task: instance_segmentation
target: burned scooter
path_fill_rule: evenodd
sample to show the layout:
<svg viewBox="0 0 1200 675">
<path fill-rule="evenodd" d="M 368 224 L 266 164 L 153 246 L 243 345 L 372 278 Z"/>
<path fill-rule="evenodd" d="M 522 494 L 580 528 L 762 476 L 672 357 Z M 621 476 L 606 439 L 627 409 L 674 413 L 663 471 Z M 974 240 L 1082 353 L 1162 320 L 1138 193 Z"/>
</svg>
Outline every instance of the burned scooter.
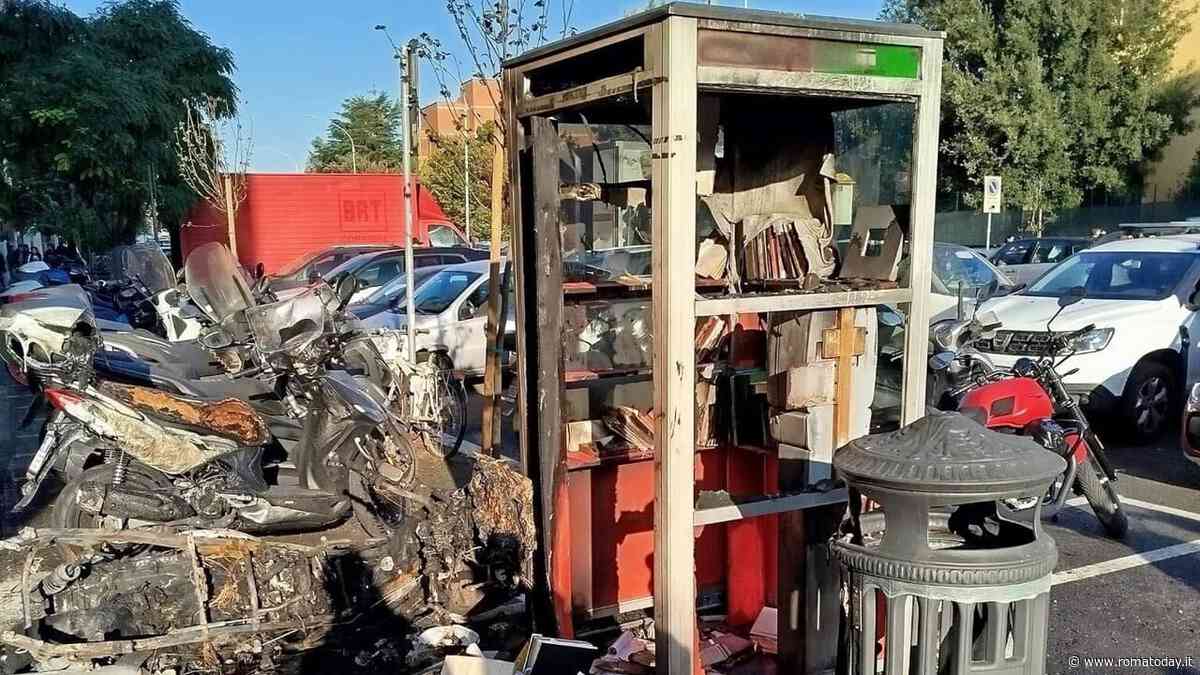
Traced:
<svg viewBox="0 0 1200 675">
<path fill-rule="evenodd" d="M 47 328 L 22 312 L 1 321 L 6 361 L 38 378 L 49 402 L 91 436 L 93 443 L 65 445 L 48 435 L 31 464 L 21 506 L 29 504 L 52 465 L 62 463 L 85 467 L 53 503 L 55 522 L 62 527 L 123 526 L 151 523 L 238 529 L 253 532 L 281 532 L 327 528 L 350 513 L 349 500 L 341 492 L 266 484 L 261 466 L 263 454 L 272 438 L 266 423 L 246 402 L 236 399 L 202 400 L 96 378 L 91 361 L 100 341 L 86 309 L 49 328 L 52 335 L 68 334 L 56 344 L 38 338 Z M 321 284 L 288 301 L 256 307 L 236 306 L 245 281 L 223 261 L 209 261 L 210 283 L 194 285 L 196 296 L 221 303 L 223 322 L 206 337 L 212 347 L 234 343 L 233 333 L 273 372 L 287 399 L 326 433 L 305 434 L 297 449 L 302 464 L 307 456 L 387 454 L 387 467 L 377 472 L 402 487 L 411 477 L 412 455 L 404 437 L 391 431 L 384 395 L 345 372 L 323 368 L 333 342 L 330 316 L 339 304 L 331 289 Z M 89 456 L 59 458 L 61 452 L 85 452 Z"/>
</svg>

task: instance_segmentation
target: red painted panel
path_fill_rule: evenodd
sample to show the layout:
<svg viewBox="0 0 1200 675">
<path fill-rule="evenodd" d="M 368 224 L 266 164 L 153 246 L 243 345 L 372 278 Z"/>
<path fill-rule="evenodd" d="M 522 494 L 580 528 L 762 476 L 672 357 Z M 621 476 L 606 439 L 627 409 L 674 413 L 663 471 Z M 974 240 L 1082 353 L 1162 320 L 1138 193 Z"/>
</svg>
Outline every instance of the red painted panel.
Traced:
<svg viewBox="0 0 1200 675">
<path fill-rule="evenodd" d="M 269 274 L 303 255 L 338 244 L 371 243 L 402 244 L 404 239 L 403 176 L 396 174 L 247 174 L 246 199 L 238 211 L 236 227 L 240 262 L 249 269 L 261 261 Z M 225 216 L 204 202 L 193 208 L 180 236 L 184 256 L 194 248 L 210 241 L 227 242 Z M 419 243 L 428 244 L 428 227 L 435 223 L 450 223 L 431 193 L 419 186 L 415 206 L 414 236 Z"/>
<path fill-rule="evenodd" d="M 593 606 L 598 608 L 653 595 L 654 510 L 654 461 L 641 461 L 626 464 L 601 466 L 591 470 L 592 482 L 592 558 Z M 725 572 L 725 527 L 697 528 L 695 573 L 699 587 L 722 585 Z M 724 452 L 704 451 L 696 455 L 696 481 L 699 489 L 708 490 L 721 489 L 724 482 Z"/>
</svg>

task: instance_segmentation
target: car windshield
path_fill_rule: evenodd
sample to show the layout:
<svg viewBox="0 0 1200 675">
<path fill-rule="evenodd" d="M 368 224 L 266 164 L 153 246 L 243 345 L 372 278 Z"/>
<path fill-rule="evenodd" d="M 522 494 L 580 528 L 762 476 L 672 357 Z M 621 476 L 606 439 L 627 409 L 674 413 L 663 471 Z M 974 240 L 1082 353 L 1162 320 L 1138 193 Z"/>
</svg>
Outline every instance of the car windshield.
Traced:
<svg viewBox="0 0 1200 675">
<path fill-rule="evenodd" d="M 348 273 L 354 273 L 368 264 L 376 258 L 377 252 L 370 252 L 354 256 L 348 259 L 329 270 L 322 273 L 322 277 L 332 286 L 336 286 L 341 277 Z M 401 256 L 399 265 L 403 268 L 403 259 Z"/>
<path fill-rule="evenodd" d="M 375 290 L 358 304 L 368 305 L 373 304 L 387 304 L 404 293 L 407 285 L 407 275 L 401 274 L 390 282 Z M 415 289 L 419 289 L 425 281 L 444 268 L 444 266 L 434 266 L 430 267 L 417 267 L 413 274 Z"/>
<path fill-rule="evenodd" d="M 319 257 L 323 255 L 328 256 L 331 261 L 334 254 L 323 251 L 316 251 L 301 256 L 292 262 L 282 268 L 278 275 L 282 277 L 290 277 L 300 272 Z"/>
<path fill-rule="evenodd" d="M 1060 297 L 1073 288 L 1082 287 L 1086 292 L 1085 297 L 1091 299 L 1159 300 L 1165 298 L 1178 286 L 1184 275 L 1196 260 L 1196 255 L 1184 253 L 1128 252 L 1083 252 L 1065 261 L 1030 286 L 1023 294 L 1041 297 Z"/>
<path fill-rule="evenodd" d="M 1001 273 L 978 252 L 965 248 L 939 245 L 934 247 L 933 254 L 934 266 L 933 270 L 939 283 L 933 285 L 935 293 L 956 295 L 961 284 L 964 295 L 973 297 L 980 288 L 984 288 L 995 282 L 1001 289 L 1011 285 Z"/>
<path fill-rule="evenodd" d="M 451 269 L 444 269 L 436 274 L 420 287 L 414 295 L 414 303 L 416 314 L 439 314 L 444 311 L 477 279 L 481 276 L 480 272 Z"/>
<path fill-rule="evenodd" d="M 244 273 L 238 266 L 227 248 L 219 243 L 211 242 L 194 249 L 185 262 L 185 278 L 189 295 L 199 308 L 215 321 L 220 322 L 253 304 L 253 297 Z"/>
</svg>

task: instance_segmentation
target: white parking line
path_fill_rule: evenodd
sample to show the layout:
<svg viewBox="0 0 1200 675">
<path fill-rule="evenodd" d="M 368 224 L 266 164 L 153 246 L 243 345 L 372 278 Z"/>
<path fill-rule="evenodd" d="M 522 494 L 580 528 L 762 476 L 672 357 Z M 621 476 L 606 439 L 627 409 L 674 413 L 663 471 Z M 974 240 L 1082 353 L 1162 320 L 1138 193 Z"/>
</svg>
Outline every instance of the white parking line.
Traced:
<svg viewBox="0 0 1200 675">
<path fill-rule="evenodd" d="M 1154 511 L 1191 520 L 1200 521 L 1200 512 L 1194 512 L 1123 496 L 1120 499 L 1122 505 L 1136 507 L 1141 509 Z M 1078 496 L 1067 500 L 1064 504 L 1067 507 L 1071 507 L 1083 509 L 1087 506 L 1086 498 Z"/>
<path fill-rule="evenodd" d="M 1122 571 L 1165 560 L 1200 553 L 1200 539 L 1134 554 L 1058 572 L 1052 574 L 1052 585 L 1057 585 Z M 1200 522 L 1200 513 L 1193 512 L 1122 496 L 1121 501 L 1123 505 L 1180 517 Z M 1079 496 L 1065 501 L 1066 507 L 1084 508 L 1087 504 L 1085 497 Z"/>
<path fill-rule="evenodd" d="M 1152 503 L 1126 497 L 1121 497 L 1122 504 L 1133 506 L 1144 509 L 1155 511 L 1188 519 L 1200 521 L 1200 513 L 1189 511 L 1167 506 Z"/>
<path fill-rule="evenodd" d="M 1200 553 L 1200 540 L 1194 540 L 1141 553 L 1125 556 L 1102 562 L 1053 573 L 1051 585 L 1057 585 L 1122 571 L 1165 560 Z"/>
</svg>

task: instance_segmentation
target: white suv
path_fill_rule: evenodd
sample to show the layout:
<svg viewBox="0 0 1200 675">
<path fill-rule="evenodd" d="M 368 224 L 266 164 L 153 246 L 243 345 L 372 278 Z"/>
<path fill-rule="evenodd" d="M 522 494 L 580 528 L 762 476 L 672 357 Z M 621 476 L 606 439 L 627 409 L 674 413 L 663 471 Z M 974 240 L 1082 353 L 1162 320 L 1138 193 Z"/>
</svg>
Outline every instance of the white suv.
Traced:
<svg viewBox="0 0 1200 675">
<path fill-rule="evenodd" d="M 993 338 L 976 346 L 1001 367 L 1011 366 L 1019 357 L 1038 355 L 1046 338 L 1047 323 L 1059 309 L 1058 298 L 1069 293 L 1083 293 L 1084 299 L 1063 309 L 1050 328 L 1056 333 L 1070 332 L 1094 324 L 1095 328 L 1075 341 L 1073 355 L 1059 368 L 1068 389 L 1094 417 L 1125 429 L 1138 441 L 1157 438 L 1178 413 L 1181 394 L 1200 373 L 1200 351 L 1193 346 L 1200 333 L 1197 286 L 1200 281 L 1200 235 L 1176 236 L 1120 240 L 1088 249 L 1064 261 L 1020 293 L 989 301 L 979 310 L 994 312 L 1002 325 Z"/>
</svg>

